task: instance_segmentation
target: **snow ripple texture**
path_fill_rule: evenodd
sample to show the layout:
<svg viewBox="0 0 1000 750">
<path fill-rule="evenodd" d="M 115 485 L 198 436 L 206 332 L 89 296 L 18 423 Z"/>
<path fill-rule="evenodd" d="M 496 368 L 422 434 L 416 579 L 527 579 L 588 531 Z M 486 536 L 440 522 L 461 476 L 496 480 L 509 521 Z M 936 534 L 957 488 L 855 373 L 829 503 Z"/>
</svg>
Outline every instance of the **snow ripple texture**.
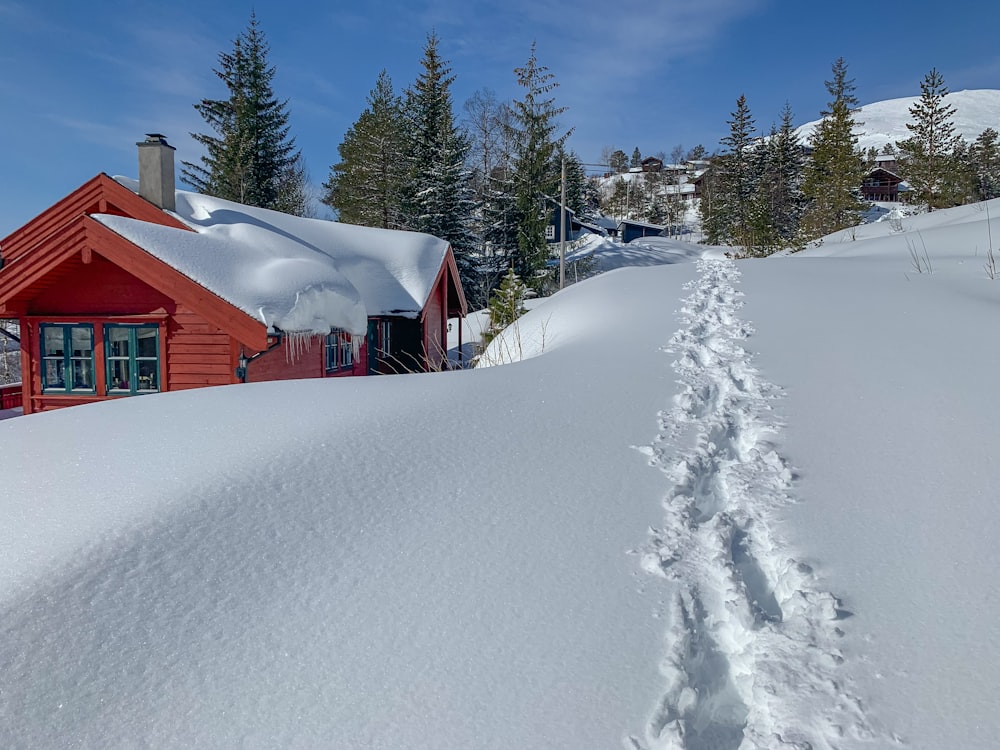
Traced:
<svg viewBox="0 0 1000 750">
<path fill-rule="evenodd" d="M 742 293 L 735 289 L 741 273 L 730 260 L 702 260 L 681 311 L 683 324 L 665 349 L 678 357 L 673 364 L 681 387 L 671 410 L 661 413 L 659 435 L 646 452 L 673 484 L 663 503 L 665 514 L 662 529 L 653 529 L 640 552 L 643 570 L 674 583 L 665 654 L 660 669 L 666 684 L 643 733 L 627 738 L 626 745 L 637 750 L 750 750 L 759 748 L 830 749 L 875 740 L 861 704 L 838 673 L 844 657 L 838 648 L 845 614 L 835 596 L 821 590 L 811 568 L 793 557 L 776 530 L 776 511 L 793 501 L 793 473 L 775 444 L 780 428 L 772 406 L 783 394 L 751 365 L 752 356 L 739 344 L 753 332 L 751 326 L 737 317 Z"/>
</svg>

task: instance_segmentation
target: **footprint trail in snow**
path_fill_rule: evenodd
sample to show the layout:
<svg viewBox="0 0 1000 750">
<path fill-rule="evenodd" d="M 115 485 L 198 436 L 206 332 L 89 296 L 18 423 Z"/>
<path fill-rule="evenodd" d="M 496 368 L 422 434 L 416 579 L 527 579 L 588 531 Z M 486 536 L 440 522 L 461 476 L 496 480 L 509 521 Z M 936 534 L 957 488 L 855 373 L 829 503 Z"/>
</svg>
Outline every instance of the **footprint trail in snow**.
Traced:
<svg viewBox="0 0 1000 750">
<path fill-rule="evenodd" d="M 682 307 L 682 325 L 665 350 L 677 356 L 673 365 L 681 386 L 671 409 L 660 414 L 660 432 L 647 453 L 673 485 L 663 502 L 665 514 L 662 528 L 654 529 L 640 553 L 644 571 L 675 583 L 665 642 L 667 650 L 659 667 L 666 683 L 643 732 L 627 737 L 626 745 L 637 750 L 748 750 L 778 748 L 825 750 L 877 740 L 861 705 L 839 673 L 842 614 L 837 598 L 821 589 L 810 567 L 795 560 L 775 528 L 777 512 L 792 501 L 793 473 L 775 445 L 780 429 L 771 405 L 783 394 L 752 366 L 750 354 L 739 344 L 753 332 L 737 315 L 742 294 L 735 287 L 741 274 L 732 260 L 701 260 Z"/>
</svg>

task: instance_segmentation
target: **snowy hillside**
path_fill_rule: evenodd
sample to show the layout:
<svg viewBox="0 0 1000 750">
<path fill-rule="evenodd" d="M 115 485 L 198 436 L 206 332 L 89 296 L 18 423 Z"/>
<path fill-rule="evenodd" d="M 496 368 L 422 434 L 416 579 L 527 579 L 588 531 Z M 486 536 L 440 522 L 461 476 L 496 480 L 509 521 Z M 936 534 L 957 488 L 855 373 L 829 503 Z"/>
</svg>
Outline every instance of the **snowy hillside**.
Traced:
<svg viewBox="0 0 1000 750">
<path fill-rule="evenodd" d="M 858 147 L 866 150 L 872 147 L 881 150 L 884 145 L 906 139 L 911 135 L 905 124 L 911 121 L 909 110 L 919 99 L 919 95 L 877 102 L 862 106 L 854 116 L 856 122 L 860 123 L 855 132 L 859 137 Z M 955 107 L 954 122 L 956 133 L 971 142 L 986 128 L 1000 129 L 1000 90 L 983 89 L 951 92 L 945 99 L 946 103 Z M 795 133 L 806 143 L 820 120 L 816 120 L 798 127 Z"/>
<path fill-rule="evenodd" d="M 793 256 L 733 263 L 672 242 L 649 251 L 666 265 L 631 265 L 576 284 L 533 308 L 495 349 L 524 360 L 465 372 L 251 384 L 127 399 L 0 421 L 4 476 L 0 533 L 0 747 L 315 748 L 666 750 L 994 749 L 1000 729 L 995 690 L 1000 678 L 1000 608 L 996 445 L 1000 403 L 988 396 L 1000 359 L 989 333 L 1000 306 L 1000 284 L 984 272 L 991 237 L 1000 239 L 1000 201 L 860 227 Z"/>
</svg>

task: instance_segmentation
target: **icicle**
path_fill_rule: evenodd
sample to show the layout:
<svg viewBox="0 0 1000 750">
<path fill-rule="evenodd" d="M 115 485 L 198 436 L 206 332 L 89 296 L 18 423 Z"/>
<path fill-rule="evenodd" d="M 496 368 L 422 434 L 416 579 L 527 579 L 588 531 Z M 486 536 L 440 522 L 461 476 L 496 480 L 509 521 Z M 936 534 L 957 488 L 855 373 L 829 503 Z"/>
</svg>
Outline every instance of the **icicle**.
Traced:
<svg viewBox="0 0 1000 750">
<path fill-rule="evenodd" d="M 284 338 L 285 342 L 286 364 L 293 363 L 299 360 L 305 352 L 310 350 L 311 346 L 312 333 L 307 331 L 295 331 L 286 333 Z"/>
</svg>

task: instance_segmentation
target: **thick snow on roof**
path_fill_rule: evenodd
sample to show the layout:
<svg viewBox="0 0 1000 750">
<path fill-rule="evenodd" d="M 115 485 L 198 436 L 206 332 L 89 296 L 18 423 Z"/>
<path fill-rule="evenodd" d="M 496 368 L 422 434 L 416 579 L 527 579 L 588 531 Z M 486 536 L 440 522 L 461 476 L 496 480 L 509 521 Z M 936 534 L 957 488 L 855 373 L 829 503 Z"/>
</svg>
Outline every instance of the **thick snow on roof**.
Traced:
<svg viewBox="0 0 1000 750">
<path fill-rule="evenodd" d="M 447 252 L 447 242 L 425 234 L 354 226 L 322 220 L 298 217 L 185 191 L 176 191 L 176 215 L 196 232 L 187 232 L 112 216 L 95 216 L 97 220 L 264 323 L 289 331 L 326 331 L 335 326 L 362 335 L 366 329 L 365 317 L 388 314 L 416 317 L 423 308 Z M 137 181 L 117 176 L 116 180 L 133 191 L 138 189 Z"/>
<path fill-rule="evenodd" d="M 502 336 L 518 364 L 465 372 L 249 384 L 126 399 L 0 421 L 0 623 L 0 747 L 405 748 L 411 750 L 804 748 L 850 750 L 894 748 L 994 750 L 1000 731 L 995 689 L 1000 680 L 1000 558 L 996 452 L 1000 405 L 990 392 L 1000 358 L 989 337 L 1000 294 L 984 267 L 999 231 L 1000 201 L 858 227 L 792 256 L 735 262 L 720 258 L 615 270 L 565 289 L 534 308 Z M 931 262 L 916 270 L 911 248 Z"/>
</svg>

